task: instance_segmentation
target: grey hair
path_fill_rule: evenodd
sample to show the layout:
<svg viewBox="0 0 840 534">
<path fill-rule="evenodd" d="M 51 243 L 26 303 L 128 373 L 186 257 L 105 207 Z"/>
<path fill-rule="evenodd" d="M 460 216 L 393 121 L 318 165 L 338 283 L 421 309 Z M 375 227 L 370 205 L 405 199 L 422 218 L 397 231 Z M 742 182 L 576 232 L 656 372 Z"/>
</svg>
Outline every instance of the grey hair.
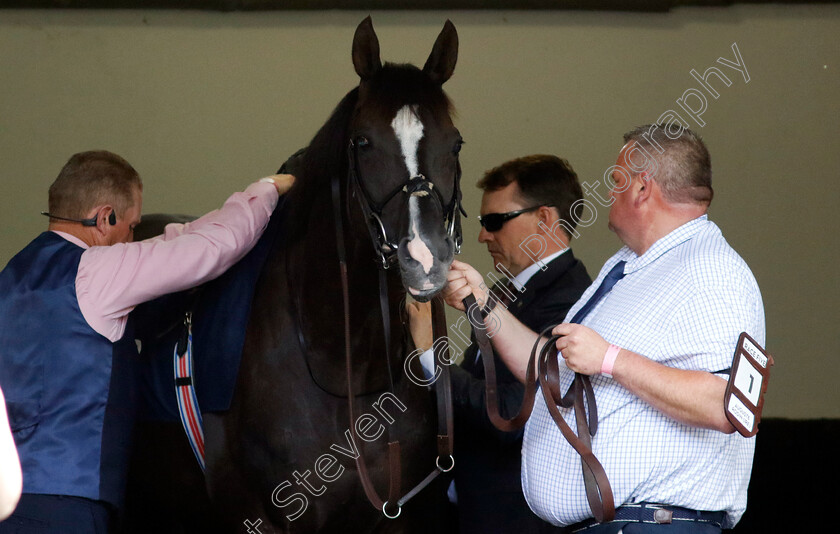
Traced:
<svg viewBox="0 0 840 534">
<path fill-rule="evenodd" d="M 651 173 L 653 178 L 663 190 L 666 200 L 673 203 L 693 203 L 709 205 L 713 197 L 711 162 L 708 150 L 699 135 L 687 128 L 671 123 L 667 124 L 649 124 L 635 128 L 624 135 L 625 144 L 632 142 L 655 162 L 655 172 Z"/>
<path fill-rule="evenodd" d="M 124 159 L 118 155 L 104 150 L 96 150 L 73 154 L 49 189 L 48 198 L 49 212 L 64 217 L 83 218 L 91 208 L 101 204 L 112 204 L 118 217 L 122 217 L 125 211 L 134 204 L 134 189 L 142 191 L 142 182 L 136 170 Z"/>
</svg>

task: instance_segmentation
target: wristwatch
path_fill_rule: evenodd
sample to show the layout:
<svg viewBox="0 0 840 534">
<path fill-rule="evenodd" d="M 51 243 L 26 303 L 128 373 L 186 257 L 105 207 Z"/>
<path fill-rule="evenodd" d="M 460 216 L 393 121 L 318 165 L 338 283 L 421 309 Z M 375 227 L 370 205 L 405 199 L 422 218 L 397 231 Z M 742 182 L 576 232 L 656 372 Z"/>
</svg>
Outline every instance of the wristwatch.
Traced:
<svg viewBox="0 0 840 534">
<path fill-rule="evenodd" d="M 275 181 L 273 177 L 264 177 L 259 180 L 259 182 L 266 183 L 270 183 L 279 191 L 278 185 L 276 181 Z"/>
</svg>

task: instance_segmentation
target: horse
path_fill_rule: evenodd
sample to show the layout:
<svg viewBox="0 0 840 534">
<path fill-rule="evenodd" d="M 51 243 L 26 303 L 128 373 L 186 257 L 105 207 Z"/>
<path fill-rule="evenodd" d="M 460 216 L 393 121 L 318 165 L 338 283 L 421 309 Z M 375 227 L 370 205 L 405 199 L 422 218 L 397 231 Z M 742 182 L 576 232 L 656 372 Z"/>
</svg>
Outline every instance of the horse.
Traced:
<svg viewBox="0 0 840 534">
<path fill-rule="evenodd" d="M 347 93 L 307 147 L 283 166 L 298 178 L 271 218 L 280 230 L 273 236 L 254 291 L 229 410 L 205 413 L 206 487 L 215 517 L 208 526 L 223 532 L 273 533 L 312 532 L 439 532 L 445 485 L 440 478 L 419 493 L 405 492 L 446 469 L 440 465 L 436 396 L 408 376 L 423 376 L 417 361 L 405 361 L 411 349 L 404 311 L 406 294 L 419 301 L 429 301 L 443 288 L 450 263 L 460 244 L 461 195 L 459 153 L 463 140 L 452 120 L 453 106 L 441 86 L 451 77 L 457 60 L 458 40 L 454 24 L 446 21 L 423 68 L 381 62 L 378 39 L 369 16 L 355 29 L 351 58 L 361 83 Z M 376 498 L 390 486 L 397 485 L 386 500 Z"/>
</svg>

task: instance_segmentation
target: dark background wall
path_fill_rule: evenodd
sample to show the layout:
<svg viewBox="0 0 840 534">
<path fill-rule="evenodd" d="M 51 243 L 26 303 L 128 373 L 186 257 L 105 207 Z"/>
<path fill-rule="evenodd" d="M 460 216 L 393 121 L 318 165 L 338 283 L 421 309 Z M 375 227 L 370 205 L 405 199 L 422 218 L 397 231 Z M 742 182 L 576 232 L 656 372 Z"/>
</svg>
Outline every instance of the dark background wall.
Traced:
<svg viewBox="0 0 840 534">
<path fill-rule="evenodd" d="M 804 418 L 840 416 L 840 389 L 835 386 L 840 339 L 836 306 L 840 292 L 836 267 L 840 258 L 835 205 L 840 198 L 839 173 L 840 7 L 833 5 L 739 5 L 731 7 L 683 7 L 660 13 L 557 11 L 373 11 L 384 59 L 423 63 L 446 17 L 456 23 L 461 41 L 459 64 L 447 88 L 458 109 L 457 124 L 467 142 L 462 153 L 466 205 L 471 216 L 477 215 L 480 195 L 473 185 L 483 171 L 506 159 L 530 153 L 556 153 L 570 160 L 583 180 L 595 184 L 615 161 L 623 132 L 673 109 L 704 136 L 712 152 L 716 194 L 710 216 L 751 266 L 762 290 L 767 316 L 767 347 L 778 361 L 770 380 L 766 415 Z M 344 93 L 357 82 L 349 56 L 353 30 L 368 11 L 310 11 L 224 12 L 161 10 L 1 10 L 0 18 L 0 266 L 47 225 L 37 213 L 46 208 L 46 189 L 71 153 L 103 147 L 125 156 L 145 177 L 145 212 L 202 213 L 218 206 L 230 192 L 276 170 L 288 155 L 306 144 Z M 596 219 L 573 245 L 593 275 L 620 244 L 606 228 L 607 208 L 599 208 Z M 465 259 L 487 273 L 492 267 L 483 247 L 476 242 L 479 227 L 474 217 L 465 224 Z M 717 65 L 732 84 L 711 81 L 720 96 L 715 99 L 689 74 Z M 676 102 L 692 89 L 706 97 L 707 110 L 693 119 Z M 750 78 L 717 62 L 720 57 L 734 61 L 733 44 L 738 48 Z M 699 97 L 688 97 L 690 106 L 698 106 Z"/>
</svg>

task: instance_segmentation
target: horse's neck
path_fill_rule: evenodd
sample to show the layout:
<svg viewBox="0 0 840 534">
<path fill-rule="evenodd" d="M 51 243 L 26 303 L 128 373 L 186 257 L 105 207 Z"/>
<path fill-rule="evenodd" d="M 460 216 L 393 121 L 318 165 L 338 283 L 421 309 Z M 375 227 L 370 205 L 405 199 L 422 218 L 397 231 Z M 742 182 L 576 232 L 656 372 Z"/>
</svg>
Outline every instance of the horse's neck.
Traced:
<svg viewBox="0 0 840 534">
<path fill-rule="evenodd" d="M 379 268 L 372 257 L 372 247 L 368 241 L 352 237 L 353 231 L 346 232 L 347 290 L 349 313 L 345 313 L 344 292 L 336 245 L 336 236 L 330 204 L 315 207 L 302 215 L 309 220 L 304 237 L 288 250 L 288 265 L 291 282 L 290 291 L 296 303 L 298 326 L 303 337 L 311 370 L 317 368 L 323 383 L 346 385 L 344 362 L 345 349 L 345 323 L 349 324 L 354 372 L 354 390 L 359 392 L 386 386 L 383 381 L 385 338 L 380 300 Z M 386 278 L 391 358 L 396 363 L 402 350 L 402 329 L 400 307 L 403 291 L 393 272 L 388 270 Z"/>
<path fill-rule="evenodd" d="M 310 219 L 299 245 L 292 252 L 292 267 L 301 276 L 306 307 L 322 308 L 326 305 L 330 307 L 331 315 L 343 309 L 343 296 L 341 270 L 336 243 L 337 237 L 330 205 L 313 206 L 305 216 Z M 379 278 L 378 267 L 373 258 L 371 245 L 365 233 L 362 239 L 358 239 L 359 233 L 348 229 L 345 233 L 344 245 L 346 258 L 348 290 L 352 315 L 356 315 L 361 311 L 371 310 L 374 305 L 379 309 Z M 389 285 L 393 287 L 395 283 L 389 271 Z"/>
</svg>

